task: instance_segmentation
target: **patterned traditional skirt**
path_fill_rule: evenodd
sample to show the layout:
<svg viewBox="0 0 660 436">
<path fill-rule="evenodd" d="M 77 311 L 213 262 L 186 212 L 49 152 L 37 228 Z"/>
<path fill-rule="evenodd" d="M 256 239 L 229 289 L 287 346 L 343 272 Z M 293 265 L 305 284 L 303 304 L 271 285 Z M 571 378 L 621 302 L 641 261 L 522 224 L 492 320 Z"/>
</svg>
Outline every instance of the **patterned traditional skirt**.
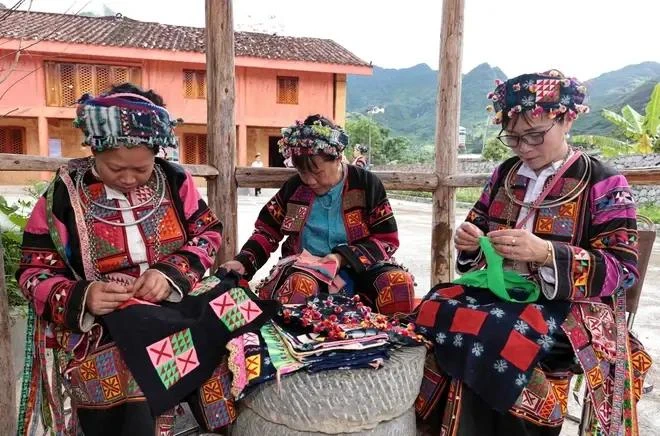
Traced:
<svg viewBox="0 0 660 436">
<path fill-rule="evenodd" d="M 414 290 L 415 285 L 413 276 L 402 267 L 396 264 L 387 262 L 379 263 L 358 274 L 351 269 L 346 267 L 341 269 L 338 274 L 330 276 L 323 270 L 321 265 L 300 265 L 296 264 L 298 256 L 290 256 L 281 260 L 271 271 L 268 277 L 258 285 L 257 291 L 261 299 L 275 299 L 284 304 L 304 304 L 308 298 L 324 293 L 336 293 L 341 292 L 347 295 L 360 295 L 362 301 L 380 313 L 391 315 L 397 313 L 409 313 L 413 310 Z"/>
<path fill-rule="evenodd" d="M 614 348 L 616 329 L 611 308 L 604 304 L 539 300 L 539 304 L 521 304 L 501 301 L 487 289 L 460 286 L 448 283 L 437 285 L 415 311 L 417 330 L 433 343 L 434 357 L 427 362 L 425 375 L 416 404 L 418 416 L 424 420 L 435 421 L 434 429 L 443 434 L 455 434 L 459 424 L 463 389 L 468 389 L 484 401 L 487 407 L 505 416 L 511 415 L 542 427 L 560 427 L 567 412 L 568 385 L 573 374 L 585 373 L 587 386 L 598 419 L 606 429 L 610 424 L 616 352 Z M 637 434 L 634 428 L 635 404 L 640 397 L 643 378 L 650 366 L 650 358 L 638 341 L 631 336 L 628 342 L 629 351 L 623 361 L 628 375 L 624 395 L 624 434 Z"/>
</svg>

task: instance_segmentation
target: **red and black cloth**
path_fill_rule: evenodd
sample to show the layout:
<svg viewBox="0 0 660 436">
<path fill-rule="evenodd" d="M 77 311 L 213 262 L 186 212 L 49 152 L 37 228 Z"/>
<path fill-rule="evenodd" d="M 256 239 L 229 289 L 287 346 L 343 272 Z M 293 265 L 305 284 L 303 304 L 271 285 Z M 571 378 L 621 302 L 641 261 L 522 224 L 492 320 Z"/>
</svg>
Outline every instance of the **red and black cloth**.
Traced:
<svg viewBox="0 0 660 436">
<path fill-rule="evenodd" d="M 555 343 L 570 309 L 570 303 L 565 301 L 549 301 L 542 298 L 535 304 L 522 304 L 502 301 L 488 289 L 463 286 L 447 283 L 438 285 L 429 292 L 416 311 L 416 331 L 433 342 L 436 362 L 442 372 L 465 383 L 495 410 L 505 412 L 509 410 L 530 380 L 534 366 L 548 353 Z"/>
<path fill-rule="evenodd" d="M 242 334 L 257 330 L 276 313 L 280 303 L 270 300 L 259 300 L 249 289 L 246 282 L 242 280 L 234 273 L 223 273 L 217 285 L 205 293 L 189 296 L 179 303 L 135 304 L 103 316 L 103 320 L 127 365 L 147 400 L 154 417 L 172 408 L 211 377 L 226 352 L 225 346 L 229 340 Z"/>
</svg>

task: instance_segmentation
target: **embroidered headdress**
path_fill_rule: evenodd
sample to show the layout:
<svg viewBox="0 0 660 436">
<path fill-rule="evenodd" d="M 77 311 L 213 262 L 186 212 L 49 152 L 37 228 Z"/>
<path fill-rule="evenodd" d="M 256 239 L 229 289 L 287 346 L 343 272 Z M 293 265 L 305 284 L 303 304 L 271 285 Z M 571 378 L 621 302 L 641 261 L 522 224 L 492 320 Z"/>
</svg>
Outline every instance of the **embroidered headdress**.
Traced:
<svg viewBox="0 0 660 436">
<path fill-rule="evenodd" d="M 278 142 L 280 152 L 285 159 L 295 156 L 299 156 L 303 155 L 312 156 L 321 153 L 339 157 L 348 144 L 348 136 L 343 129 L 325 126 L 318 120 L 311 125 L 307 125 L 300 121 L 296 121 L 295 125 L 282 129 L 282 138 Z"/>
<path fill-rule="evenodd" d="M 494 103 L 487 109 L 496 112 L 492 122 L 499 125 L 505 117 L 510 118 L 519 113 L 529 113 L 533 118 L 548 112 L 550 118 L 554 118 L 563 114 L 569 121 L 577 118 L 579 114 L 589 112 L 589 107 L 583 104 L 586 97 L 586 87 L 577 79 L 564 77 L 558 70 L 551 70 L 543 73 L 521 75 L 503 82 L 496 79 L 496 87 L 494 91 L 488 94 L 488 98 Z"/>
<path fill-rule="evenodd" d="M 78 102 L 77 111 L 77 117 L 74 121 L 74 126 L 80 128 L 84 134 L 83 143 L 91 147 L 93 151 L 98 152 L 121 146 L 131 147 L 140 146 L 146 146 L 157 152 L 161 148 L 177 148 L 178 140 L 174 133 L 173 128 L 180 120 L 173 120 L 166 109 L 155 104 L 145 97 L 138 94 L 122 92 L 94 97 L 86 93 Z"/>
<path fill-rule="evenodd" d="M 355 148 L 357 151 L 363 154 L 368 152 L 368 148 L 369 149 L 367 145 L 359 144 L 357 144 Z"/>
</svg>

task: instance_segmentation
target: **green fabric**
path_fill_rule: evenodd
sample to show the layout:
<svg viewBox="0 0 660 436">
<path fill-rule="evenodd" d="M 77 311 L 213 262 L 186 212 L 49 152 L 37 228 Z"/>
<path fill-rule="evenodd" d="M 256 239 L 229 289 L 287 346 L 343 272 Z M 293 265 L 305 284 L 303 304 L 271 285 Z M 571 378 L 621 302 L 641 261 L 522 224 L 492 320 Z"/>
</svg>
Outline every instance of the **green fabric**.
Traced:
<svg viewBox="0 0 660 436">
<path fill-rule="evenodd" d="M 488 237 L 484 236 L 479 238 L 479 243 L 486 260 L 486 269 L 468 272 L 452 282 L 458 284 L 476 287 L 487 288 L 502 300 L 510 302 L 525 303 L 531 303 L 538 300 L 540 293 L 540 289 L 538 284 L 521 276 L 518 272 L 503 270 L 503 257 L 496 252 Z M 513 293 L 527 297 L 524 299 L 518 299 L 511 295 Z"/>
</svg>

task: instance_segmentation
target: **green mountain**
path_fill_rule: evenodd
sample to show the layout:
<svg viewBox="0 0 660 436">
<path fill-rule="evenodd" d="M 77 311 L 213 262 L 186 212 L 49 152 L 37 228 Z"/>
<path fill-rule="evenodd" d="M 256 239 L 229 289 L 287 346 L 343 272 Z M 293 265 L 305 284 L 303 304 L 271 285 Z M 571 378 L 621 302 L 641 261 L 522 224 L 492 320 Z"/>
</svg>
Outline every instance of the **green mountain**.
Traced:
<svg viewBox="0 0 660 436">
<path fill-rule="evenodd" d="M 630 65 L 618 70 L 603 74 L 586 82 L 588 90 L 588 104 L 591 109 L 590 113 L 578 119 L 573 128 L 574 133 L 603 134 L 610 134 L 613 130 L 612 125 L 600 115 L 604 108 L 618 112 L 624 105 L 628 104 L 640 113 L 644 113 L 647 102 L 656 83 L 660 82 L 660 63 L 654 62 L 645 62 L 640 64 Z"/>
<path fill-rule="evenodd" d="M 349 76 L 348 85 L 347 108 L 349 112 L 365 113 L 372 106 L 381 106 L 386 108 L 384 113 L 374 115 L 375 119 L 392 130 L 393 134 L 405 136 L 424 142 L 434 142 L 437 83 L 437 72 L 424 63 L 406 69 L 385 69 L 375 66 L 373 72 L 373 76 Z M 461 124 L 469 129 L 475 125 L 484 124 L 487 118 L 485 108 L 488 102 L 486 95 L 494 86 L 495 79 L 507 79 L 499 68 L 494 68 L 484 63 L 463 76 Z"/>
<path fill-rule="evenodd" d="M 437 90 L 437 72 L 424 63 L 406 69 L 386 69 L 374 66 L 373 76 L 349 76 L 347 106 L 349 112 L 365 113 L 371 106 L 385 107 L 385 112 L 373 115 L 376 120 L 391 130 L 394 135 L 406 136 L 416 141 L 431 143 L 434 139 L 436 98 Z M 660 63 L 646 62 L 641 64 L 628 66 L 618 70 L 603 74 L 587 82 L 591 113 L 579 119 L 574 128 L 575 133 L 607 134 L 611 132 L 611 125 L 599 115 L 603 108 L 617 110 L 627 103 L 642 113 L 654 84 L 660 81 Z M 489 102 L 486 98 L 487 93 L 493 89 L 495 79 L 506 80 L 506 76 L 500 69 L 485 63 L 478 66 L 463 76 L 461 103 L 461 125 L 468 129 L 468 134 L 476 135 L 484 131 L 489 116 L 485 109 Z"/>
</svg>

